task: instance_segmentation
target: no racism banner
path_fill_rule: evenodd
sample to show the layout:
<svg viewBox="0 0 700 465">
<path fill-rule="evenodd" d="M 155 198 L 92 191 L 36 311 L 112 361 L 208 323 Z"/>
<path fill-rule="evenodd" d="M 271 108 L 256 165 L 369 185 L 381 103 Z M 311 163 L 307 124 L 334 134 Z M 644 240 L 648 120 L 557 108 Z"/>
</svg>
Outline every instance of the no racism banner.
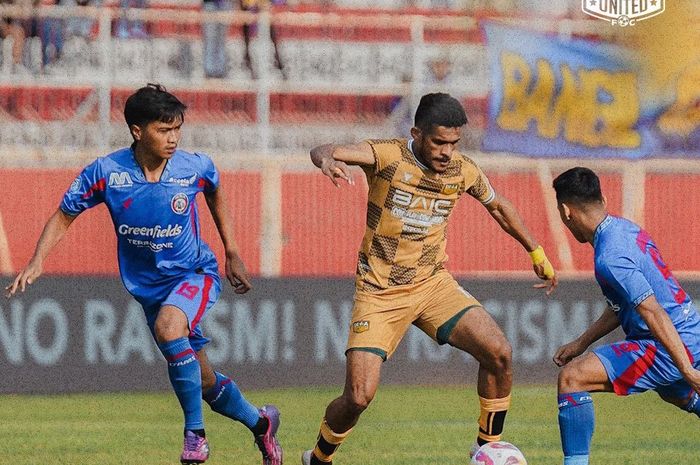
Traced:
<svg viewBox="0 0 700 465">
<path fill-rule="evenodd" d="M 653 64 L 645 60 L 644 51 L 634 52 L 626 48 L 603 42 L 541 34 L 494 23 L 487 23 L 485 27 L 491 80 L 487 128 L 482 144 L 484 150 L 512 152 L 531 156 L 618 157 L 634 159 L 653 156 L 700 156 L 700 119 L 695 103 L 700 91 L 700 61 L 680 68 L 662 87 L 651 79 Z"/>
<path fill-rule="evenodd" d="M 150 334 L 141 308 L 124 290 L 118 278 L 74 277 L 44 277 L 32 286 L 27 293 L 0 303 L 0 393 L 42 393 L 151 390 L 169 390 L 167 367 Z M 243 296 L 237 296 L 228 285 L 219 301 L 203 318 L 203 328 L 211 343 L 205 347 L 212 364 L 235 379 L 244 388 L 321 385 L 342 386 L 344 380 L 345 348 L 349 327 L 354 283 L 352 279 L 255 279 L 254 290 Z M 486 280 L 461 281 L 463 286 L 479 299 L 500 325 L 513 347 L 515 381 L 519 383 L 555 384 L 558 371 L 551 360 L 554 350 L 581 334 L 599 315 L 606 305 L 594 281 L 564 281 L 551 298 L 531 287 L 532 281 Z M 382 378 L 387 383 L 416 384 L 459 384 L 476 382 L 477 364 L 472 357 L 449 346 L 439 346 L 416 328 L 410 328 L 394 356 L 384 364 Z M 700 295 L 700 283 L 683 283 L 690 295 Z M 611 339 L 622 339 L 621 333 L 615 332 Z"/>
</svg>

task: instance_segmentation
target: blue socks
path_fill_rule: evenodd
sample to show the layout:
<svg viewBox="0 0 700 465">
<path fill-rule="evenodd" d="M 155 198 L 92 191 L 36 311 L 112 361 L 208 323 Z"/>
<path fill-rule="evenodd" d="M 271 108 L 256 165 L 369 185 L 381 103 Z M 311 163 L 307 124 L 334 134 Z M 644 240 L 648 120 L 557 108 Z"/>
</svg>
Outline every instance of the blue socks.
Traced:
<svg viewBox="0 0 700 465">
<path fill-rule="evenodd" d="M 198 359 L 187 338 L 183 337 L 157 345 L 168 362 L 168 372 L 171 383 L 180 403 L 184 413 L 186 430 L 203 430 L 204 426 L 201 399 L 201 368 Z"/>
<path fill-rule="evenodd" d="M 255 427 L 260 418 L 260 414 L 257 408 L 245 399 L 238 387 L 231 379 L 220 373 L 216 372 L 216 385 L 201 396 L 210 406 L 213 411 L 242 423 L 251 430 Z"/>
<path fill-rule="evenodd" d="M 577 393 L 560 394 L 558 398 L 560 435 L 564 454 L 564 465 L 588 465 L 591 439 L 594 431 L 594 410 L 591 395 L 587 392 L 575 392 Z"/>
</svg>

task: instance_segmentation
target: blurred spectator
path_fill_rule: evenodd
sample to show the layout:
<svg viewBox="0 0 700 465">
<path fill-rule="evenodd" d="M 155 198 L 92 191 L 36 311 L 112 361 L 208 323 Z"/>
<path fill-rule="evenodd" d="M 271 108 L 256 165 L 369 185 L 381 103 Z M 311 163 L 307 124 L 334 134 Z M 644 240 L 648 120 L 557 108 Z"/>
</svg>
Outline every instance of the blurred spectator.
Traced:
<svg viewBox="0 0 700 465">
<path fill-rule="evenodd" d="M 139 8 L 143 9 L 147 8 L 147 0 L 120 0 L 120 7 L 122 11 L 122 15 L 117 22 L 116 29 L 116 36 L 120 38 L 147 38 L 148 35 L 143 21 L 139 20 L 130 21 L 125 17 L 129 8 Z"/>
<path fill-rule="evenodd" d="M 209 78 L 224 78 L 228 73 L 227 34 L 229 25 L 225 23 L 205 22 L 203 25 L 203 63 L 205 76 Z M 203 7 L 204 11 L 227 11 L 232 10 L 232 4 L 230 0 L 203 0 Z"/>
<path fill-rule="evenodd" d="M 244 59 L 253 79 L 257 79 L 257 74 L 253 66 L 250 54 L 250 42 L 257 32 L 257 24 L 247 23 L 243 25 L 243 34 L 245 49 Z M 273 6 L 286 5 L 286 0 L 239 0 L 241 10 L 246 11 L 257 12 L 263 9 L 267 9 Z M 271 23 L 270 28 L 270 37 L 274 50 L 274 66 L 279 69 L 283 79 L 287 80 L 287 74 L 279 52 L 277 37 L 275 28 Z"/>
<path fill-rule="evenodd" d="M 16 72 L 24 69 L 22 61 L 26 35 L 24 29 L 20 20 L 13 18 L 0 18 L 0 39 L 12 38 L 12 60 L 14 71 Z M 8 5 L 19 4 L 21 3 L 14 0 L 0 0 L 0 5 Z"/>
<path fill-rule="evenodd" d="M 49 17 L 40 18 L 38 27 L 42 45 L 42 64 L 45 67 L 57 61 L 62 55 L 65 41 L 74 36 L 88 38 L 91 36 L 96 22 L 95 18 L 83 17 L 71 17 L 67 18 Z M 101 0 L 53 0 L 53 5 L 66 6 L 86 6 L 90 5 L 97 6 L 101 5 Z M 45 1 L 44 4 L 50 4 Z"/>
<path fill-rule="evenodd" d="M 450 85 L 452 66 L 453 66 L 452 61 L 448 56 L 443 54 L 433 59 L 429 62 L 429 66 L 427 78 L 424 85 L 430 88 L 425 91 L 434 92 L 444 92 L 447 90 L 443 88 Z"/>
<path fill-rule="evenodd" d="M 66 20 L 65 31 L 66 38 L 71 37 L 81 37 L 86 39 L 91 38 L 95 30 L 97 21 L 95 18 L 87 17 L 71 17 Z M 102 5 L 102 0 L 60 0 L 59 4 L 67 6 L 93 6 L 98 7 Z"/>
<path fill-rule="evenodd" d="M 452 93 L 455 89 L 455 84 L 452 71 L 453 67 L 453 62 L 447 54 L 444 53 L 429 60 L 423 75 L 418 77 L 417 81 L 422 87 L 417 94 L 440 92 Z M 414 124 L 414 111 L 416 103 L 412 101 L 412 92 L 409 86 L 405 95 L 398 95 L 393 98 L 391 105 L 390 125 L 392 126 L 392 131 L 405 137 L 410 137 L 410 130 Z M 402 77 L 402 83 L 410 85 L 412 81 L 411 76 L 406 75 Z"/>
</svg>

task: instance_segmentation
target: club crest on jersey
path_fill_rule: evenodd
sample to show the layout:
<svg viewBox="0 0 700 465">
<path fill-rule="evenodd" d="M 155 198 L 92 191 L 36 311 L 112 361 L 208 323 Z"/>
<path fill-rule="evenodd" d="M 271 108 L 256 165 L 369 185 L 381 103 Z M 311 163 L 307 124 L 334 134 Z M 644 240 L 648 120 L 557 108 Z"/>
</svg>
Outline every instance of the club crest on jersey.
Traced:
<svg viewBox="0 0 700 465">
<path fill-rule="evenodd" d="M 369 330 L 369 321 L 368 321 L 362 320 L 364 321 L 357 321 L 352 323 L 352 331 L 355 333 L 361 333 L 365 332 Z"/>
<path fill-rule="evenodd" d="M 182 193 L 176 193 L 171 200 L 171 208 L 174 213 L 179 214 L 185 214 L 187 210 L 189 204 L 189 200 L 186 194 Z"/>
<path fill-rule="evenodd" d="M 446 195 L 451 195 L 457 192 L 459 188 L 459 184 L 455 183 L 451 183 L 449 184 L 445 184 L 442 189 L 442 193 Z"/>
</svg>

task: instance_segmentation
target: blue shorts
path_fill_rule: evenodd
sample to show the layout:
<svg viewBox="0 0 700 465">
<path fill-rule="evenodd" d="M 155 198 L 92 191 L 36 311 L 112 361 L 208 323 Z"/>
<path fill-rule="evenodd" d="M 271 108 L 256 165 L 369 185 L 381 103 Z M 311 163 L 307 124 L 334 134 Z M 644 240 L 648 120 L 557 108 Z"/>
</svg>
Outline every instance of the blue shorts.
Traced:
<svg viewBox="0 0 700 465">
<path fill-rule="evenodd" d="M 653 390 L 665 397 L 683 399 L 688 397 L 692 392 L 690 385 L 686 382 L 670 356 L 662 346 L 652 339 L 643 339 L 639 340 L 628 340 L 614 343 L 596 348 L 593 352 L 602 362 L 616 394 L 621 396 Z M 686 351 L 695 367 L 700 366 L 700 350 L 695 343 L 695 353 L 686 347 Z"/>
<path fill-rule="evenodd" d="M 148 325 L 155 339 L 154 326 L 161 307 L 168 305 L 172 305 L 183 311 L 187 318 L 190 330 L 189 339 L 192 348 L 197 352 L 210 340 L 203 335 L 200 323 L 201 319 L 204 315 L 217 301 L 221 291 L 220 277 L 207 274 L 192 273 L 185 276 L 173 286 L 165 299 L 159 304 L 144 308 Z"/>
</svg>

